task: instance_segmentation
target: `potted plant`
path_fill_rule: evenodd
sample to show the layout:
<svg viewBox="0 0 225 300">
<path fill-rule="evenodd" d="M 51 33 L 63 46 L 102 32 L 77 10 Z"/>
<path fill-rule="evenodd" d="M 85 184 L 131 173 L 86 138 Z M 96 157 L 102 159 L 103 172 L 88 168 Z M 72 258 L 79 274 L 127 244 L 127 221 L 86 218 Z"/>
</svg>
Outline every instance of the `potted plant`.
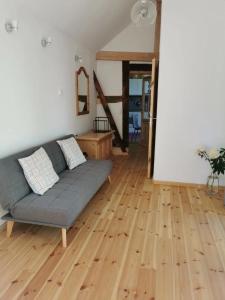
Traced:
<svg viewBox="0 0 225 300">
<path fill-rule="evenodd" d="M 214 148 L 213 148 L 208 151 L 204 148 L 202 147 L 197 150 L 197 154 L 202 158 L 209 162 L 211 169 L 211 173 L 208 177 L 207 184 L 208 193 L 210 194 L 214 194 L 218 192 L 219 190 L 219 177 L 222 173 L 224 176 L 225 170 L 225 149 L 223 148 L 218 149 Z"/>
</svg>

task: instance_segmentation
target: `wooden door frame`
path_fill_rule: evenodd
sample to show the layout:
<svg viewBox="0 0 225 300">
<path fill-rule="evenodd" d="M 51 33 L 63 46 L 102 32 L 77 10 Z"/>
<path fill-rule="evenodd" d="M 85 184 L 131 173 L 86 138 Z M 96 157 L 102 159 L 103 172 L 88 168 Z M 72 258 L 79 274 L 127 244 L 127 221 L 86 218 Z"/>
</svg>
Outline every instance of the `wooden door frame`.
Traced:
<svg viewBox="0 0 225 300">
<path fill-rule="evenodd" d="M 126 148 L 130 147 L 129 146 L 129 77 L 130 71 L 145 71 L 147 70 L 151 72 L 152 70 L 152 64 L 133 64 L 129 62 L 131 61 L 123 61 L 122 64 L 123 91 L 122 99 L 123 111 L 123 143 Z M 151 146 L 151 158 L 150 179 L 153 175 L 154 169 L 155 147 L 156 124 L 156 120 L 154 120 L 152 124 L 152 132 L 151 143 L 149 143 Z M 158 86 L 158 78 L 159 66 L 159 62 L 160 61 L 156 60 L 156 69 L 154 87 L 155 85 L 154 92 L 154 102 L 153 119 L 155 119 L 157 115 L 157 108 Z"/>
<path fill-rule="evenodd" d="M 151 163 L 152 165 L 150 174 L 150 178 L 152 178 L 154 173 L 155 152 L 155 146 L 156 134 L 157 118 L 157 114 L 158 96 L 158 88 L 159 70 L 159 61 L 156 62 L 155 79 L 155 91 L 154 95 L 155 99 L 154 102 L 153 119 L 152 139 L 151 156 Z"/>
<path fill-rule="evenodd" d="M 123 61 L 122 64 L 122 97 L 123 117 L 123 123 L 122 121 L 123 127 L 123 143 L 126 148 L 130 147 L 129 146 L 129 66 L 130 62 L 128 61 Z M 128 128 L 125 127 L 127 126 Z"/>
<path fill-rule="evenodd" d="M 123 93 L 122 97 L 123 115 L 123 123 L 122 121 L 123 127 L 123 140 L 124 146 L 128 148 L 129 146 L 129 77 L 130 71 L 150 71 L 151 73 L 151 64 L 144 64 L 137 63 L 139 64 L 130 63 L 130 61 L 123 61 L 122 64 L 122 74 L 123 88 L 122 86 Z"/>
<path fill-rule="evenodd" d="M 149 125 L 149 135 L 148 156 L 148 161 L 147 176 L 150 180 L 153 176 L 154 170 L 155 149 L 156 125 L 157 127 L 157 112 L 158 92 L 158 83 L 159 67 L 159 63 L 156 59 L 154 62 L 153 60 L 154 71 L 152 71 L 151 95 L 151 103 L 150 112 L 153 114 L 150 116 Z"/>
</svg>

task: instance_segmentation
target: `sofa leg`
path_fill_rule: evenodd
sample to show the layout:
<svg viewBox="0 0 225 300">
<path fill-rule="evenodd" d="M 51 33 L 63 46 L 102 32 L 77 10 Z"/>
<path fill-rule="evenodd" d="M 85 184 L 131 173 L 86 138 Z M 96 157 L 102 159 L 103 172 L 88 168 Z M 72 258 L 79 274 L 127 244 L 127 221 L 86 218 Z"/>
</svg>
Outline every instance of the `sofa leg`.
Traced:
<svg viewBox="0 0 225 300">
<path fill-rule="evenodd" d="M 65 249 L 67 246 L 67 230 L 64 228 L 62 228 L 62 244 Z"/>
<path fill-rule="evenodd" d="M 14 224 L 14 221 L 7 221 L 7 237 L 9 238 L 11 236 Z"/>
<path fill-rule="evenodd" d="M 108 180 L 110 184 L 112 183 L 111 176 L 108 176 Z"/>
</svg>

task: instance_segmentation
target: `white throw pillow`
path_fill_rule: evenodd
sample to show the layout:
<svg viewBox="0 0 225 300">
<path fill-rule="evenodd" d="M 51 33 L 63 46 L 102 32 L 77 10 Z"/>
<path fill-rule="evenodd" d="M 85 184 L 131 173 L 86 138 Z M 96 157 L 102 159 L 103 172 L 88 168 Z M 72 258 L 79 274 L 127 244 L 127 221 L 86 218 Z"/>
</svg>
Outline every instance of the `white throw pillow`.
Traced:
<svg viewBox="0 0 225 300">
<path fill-rule="evenodd" d="M 76 138 L 70 137 L 72 138 L 57 141 L 57 142 L 60 146 L 63 153 L 65 157 L 65 159 L 70 170 L 87 161 L 81 150 L 78 144 L 75 139 Z"/>
<path fill-rule="evenodd" d="M 53 167 L 52 163 L 45 150 L 41 146 L 41 148 L 34 152 L 31 156 L 23 158 L 18 160 L 20 164 L 23 169 L 25 177 L 27 181 L 34 193 L 41 195 L 42 195 L 56 183 L 59 179 L 59 178 Z"/>
</svg>

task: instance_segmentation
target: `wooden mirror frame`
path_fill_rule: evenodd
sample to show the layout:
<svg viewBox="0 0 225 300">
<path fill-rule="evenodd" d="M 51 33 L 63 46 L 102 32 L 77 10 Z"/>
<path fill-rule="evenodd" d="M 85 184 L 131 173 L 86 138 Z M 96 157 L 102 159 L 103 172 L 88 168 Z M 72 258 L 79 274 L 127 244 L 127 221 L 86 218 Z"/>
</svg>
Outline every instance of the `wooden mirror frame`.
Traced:
<svg viewBox="0 0 225 300">
<path fill-rule="evenodd" d="M 80 115 L 89 114 L 89 107 L 90 103 L 89 96 L 89 76 L 85 68 L 84 67 L 80 67 L 78 71 L 76 71 L 76 103 L 77 115 Z M 79 89 L 78 91 L 79 85 L 78 87 L 79 83 L 79 75 L 83 72 L 87 80 L 87 110 L 83 112 L 79 112 Z"/>
</svg>

